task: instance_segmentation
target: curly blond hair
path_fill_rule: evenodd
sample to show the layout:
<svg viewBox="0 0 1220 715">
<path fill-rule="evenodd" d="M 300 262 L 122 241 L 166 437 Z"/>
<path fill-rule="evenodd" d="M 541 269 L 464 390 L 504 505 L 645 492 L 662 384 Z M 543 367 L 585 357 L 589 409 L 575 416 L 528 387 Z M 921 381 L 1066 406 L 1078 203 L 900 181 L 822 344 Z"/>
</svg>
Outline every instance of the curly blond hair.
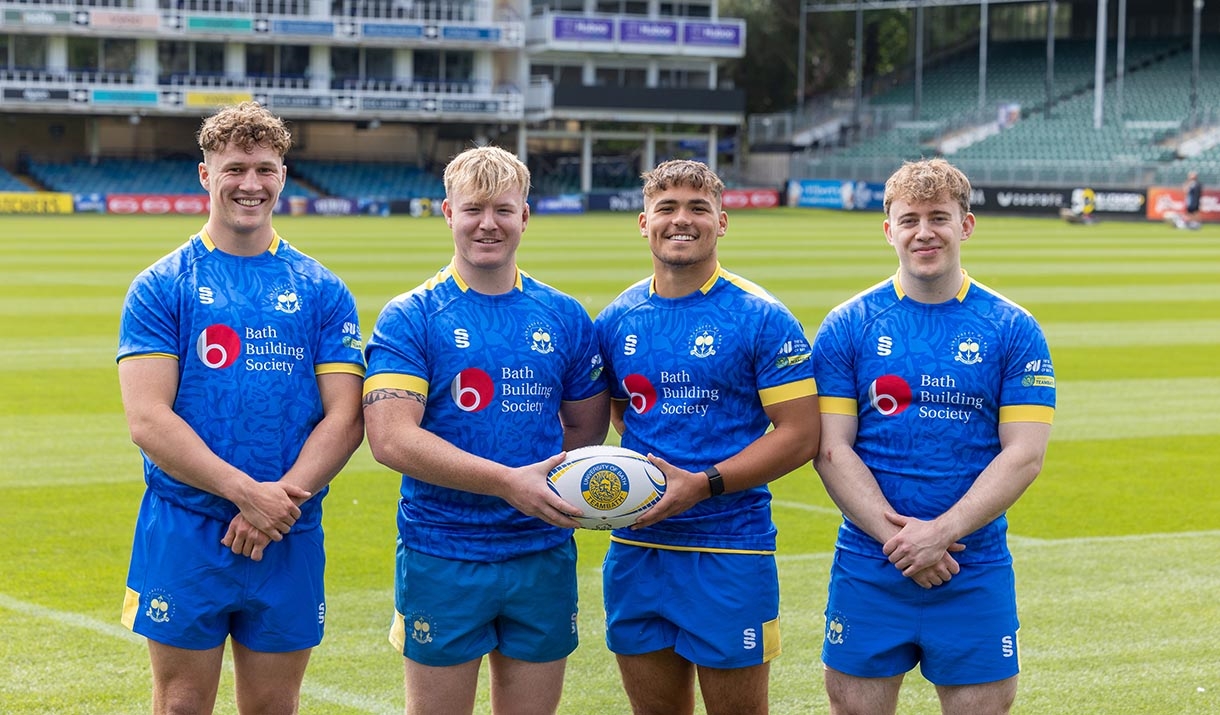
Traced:
<svg viewBox="0 0 1220 715">
<path fill-rule="evenodd" d="M 239 104 L 224 107 L 204 120 L 197 135 L 198 144 L 205 158 L 215 152 L 220 152 L 230 145 L 235 145 L 247 152 L 252 152 L 257 145 L 273 149 L 282 159 L 292 145 L 292 137 L 283 120 L 256 102 L 248 101 Z"/>
<path fill-rule="evenodd" d="M 659 193 L 675 186 L 683 186 L 710 192 L 716 205 L 720 205 L 723 191 L 725 187 L 723 181 L 704 163 L 692 160 L 679 160 L 668 160 L 641 175 L 644 182 L 643 193 L 646 204 Z"/>
<path fill-rule="evenodd" d="M 527 198 L 530 187 L 530 172 L 524 163 L 515 155 L 500 147 L 488 145 L 466 149 L 451 160 L 444 170 L 443 181 L 447 197 L 451 197 L 457 194 L 480 200 L 490 200 L 509 192 L 518 192 L 523 201 Z"/>
<path fill-rule="evenodd" d="M 914 204 L 935 203 L 946 200 L 955 202 L 962 208 L 963 216 L 970 211 L 971 184 L 965 174 L 944 159 L 934 158 L 906 162 L 890 176 L 885 185 L 883 208 L 888 217 L 892 201 L 901 200 Z"/>
</svg>

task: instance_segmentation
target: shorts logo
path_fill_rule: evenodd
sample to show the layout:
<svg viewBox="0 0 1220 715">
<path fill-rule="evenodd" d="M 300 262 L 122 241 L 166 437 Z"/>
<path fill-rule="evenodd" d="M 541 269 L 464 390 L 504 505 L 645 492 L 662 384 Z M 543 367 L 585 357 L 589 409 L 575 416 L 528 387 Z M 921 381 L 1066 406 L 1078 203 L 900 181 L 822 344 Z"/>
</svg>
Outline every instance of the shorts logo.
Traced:
<svg viewBox="0 0 1220 715">
<path fill-rule="evenodd" d="M 552 340 L 551 329 L 546 325 L 542 323 L 535 323 L 529 327 L 529 333 L 530 349 L 541 354 L 548 354 L 554 352 L 555 348 Z"/>
<path fill-rule="evenodd" d="M 622 384 L 629 397 L 630 406 L 638 414 L 644 414 L 657 404 L 657 396 L 656 389 L 646 377 L 640 374 L 631 374 L 622 379 Z"/>
<path fill-rule="evenodd" d="M 844 643 L 850 629 L 845 618 L 842 614 L 836 612 L 831 614 L 827 619 L 826 632 L 826 640 L 828 644 L 835 645 L 840 645 Z"/>
<path fill-rule="evenodd" d="M 702 326 L 693 333 L 690 338 L 690 355 L 702 359 L 716 355 L 716 345 L 719 335 L 718 329 L 713 326 Z"/>
<path fill-rule="evenodd" d="M 954 352 L 954 360 L 966 365 L 974 365 L 982 362 L 986 351 L 986 343 L 979 337 L 970 333 L 963 333 L 954 339 L 952 348 Z"/>
<path fill-rule="evenodd" d="M 301 306 L 299 299 L 295 291 L 288 289 L 284 289 L 275 297 L 275 310 L 287 314 L 292 314 L 298 312 Z"/>
<path fill-rule="evenodd" d="M 159 623 L 166 623 L 170 621 L 174 610 L 172 600 L 168 595 L 162 592 L 155 591 L 150 593 L 145 612 L 145 616 L 154 622 Z"/>
<path fill-rule="evenodd" d="M 433 638 L 431 631 L 432 627 L 426 615 L 416 615 L 411 618 L 410 631 L 410 638 L 421 645 L 426 645 L 432 642 Z"/>
<path fill-rule="evenodd" d="M 465 412 L 477 412 L 483 410 L 491 403 L 494 392 L 494 385 L 491 377 L 485 372 L 478 368 L 467 368 L 454 377 L 450 390 L 452 399 L 458 408 Z"/>
<path fill-rule="evenodd" d="M 898 414 L 905 410 L 912 402 L 912 390 L 908 383 L 902 378 L 896 375 L 884 375 L 873 381 L 869 388 L 869 402 L 871 406 L 883 415 L 890 416 Z"/>
<path fill-rule="evenodd" d="M 319 603 L 317 611 L 318 615 L 318 623 L 321 625 L 325 623 L 326 606 L 325 602 Z"/>
<path fill-rule="evenodd" d="M 611 463 L 598 463 L 586 470 L 581 480 L 581 493 L 585 501 L 596 510 L 609 511 L 622 505 L 626 500 L 629 493 L 629 481 L 624 471 Z"/>
<path fill-rule="evenodd" d="M 1005 658 L 1011 658 L 1015 656 L 1016 652 L 1016 641 L 1014 636 L 1009 635 L 1001 638 L 1001 655 Z"/>
<path fill-rule="evenodd" d="M 229 367 L 236 361 L 241 351 L 241 339 L 234 330 L 223 324 L 214 324 L 204 329 L 199 335 L 196 341 L 196 353 L 205 366 L 215 369 L 221 369 Z"/>
<path fill-rule="evenodd" d="M 748 628 L 743 630 L 743 634 L 742 645 L 744 650 L 751 650 L 757 647 L 757 631 L 753 628 Z"/>
</svg>

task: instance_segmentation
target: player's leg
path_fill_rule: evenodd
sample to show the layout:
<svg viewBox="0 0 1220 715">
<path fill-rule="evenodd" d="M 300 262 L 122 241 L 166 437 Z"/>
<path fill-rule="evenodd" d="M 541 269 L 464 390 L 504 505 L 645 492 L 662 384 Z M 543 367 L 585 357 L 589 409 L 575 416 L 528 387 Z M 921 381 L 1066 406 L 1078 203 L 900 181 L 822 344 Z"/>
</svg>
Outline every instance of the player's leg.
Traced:
<svg viewBox="0 0 1220 715">
<path fill-rule="evenodd" d="M 556 711 L 561 697 L 567 658 L 578 646 L 577 608 L 576 549 L 574 539 L 569 539 L 556 547 L 503 562 L 498 565 L 502 572 L 498 590 L 501 604 L 497 619 L 498 643 L 489 656 L 492 712 L 496 715 L 545 715 Z"/>
<path fill-rule="evenodd" d="M 896 712 L 899 693 L 905 674 L 900 674 L 890 677 L 868 678 L 853 676 L 828 667 L 824 671 L 825 686 L 830 705 L 830 715 L 892 715 Z"/>
<path fill-rule="evenodd" d="M 190 650 L 159 643 L 149 638 L 148 642 L 153 680 L 152 711 L 155 715 L 187 715 L 212 713 L 214 708 L 223 659 L 224 644 L 208 650 Z"/>
<path fill-rule="evenodd" d="M 472 713 L 474 709 L 479 669 L 482 661 L 481 657 L 461 664 L 449 666 L 432 666 L 416 662 L 404 657 L 405 715 L 460 715 Z"/>
<path fill-rule="evenodd" d="M 920 650 L 918 646 L 921 602 L 926 596 L 926 591 L 904 576 L 884 558 L 873 558 L 838 550 L 831 566 L 822 657 L 825 666 L 824 681 L 832 715 L 891 715 L 896 711 L 899 693 L 905 674 L 919 662 Z"/>
<path fill-rule="evenodd" d="M 538 663 L 510 658 L 495 650 L 489 656 L 491 700 L 492 712 L 496 715 L 549 715 L 556 712 L 561 698 L 567 658 L 554 661 Z"/>
<path fill-rule="evenodd" d="M 278 653 L 254 651 L 233 640 L 236 700 L 239 714 L 248 715 L 293 715 L 298 712 L 300 690 L 312 649 Z"/>
<path fill-rule="evenodd" d="M 1017 691 L 1017 675 L 1001 681 L 971 685 L 955 686 L 936 686 L 943 715 L 1008 715 L 1014 703 Z"/>
<path fill-rule="evenodd" d="M 767 715 L 769 706 L 768 699 L 770 662 L 743 668 L 720 669 L 700 666 L 697 670 L 700 689 L 708 715 Z"/>
<path fill-rule="evenodd" d="M 634 655 L 616 655 L 624 688 L 631 704 L 633 715 L 688 715 L 694 711 L 694 684 L 695 666 L 684 658 L 676 654 L 672 648 Z"/>
<path fill-rule="evenodd" d="M 933 589 L 930 594 L 940 596 L 924 610 L 925 635 L 921 642 L 924 651 L 921 666 L 924 676 L 936 686 L 945 715 L 1007 715 L 1016 696 L 1019 665 L 1018 619 L 1016 607 L 1015 578 L 1011 564 L 970 564 L 945 585 Z"/>
</svg>

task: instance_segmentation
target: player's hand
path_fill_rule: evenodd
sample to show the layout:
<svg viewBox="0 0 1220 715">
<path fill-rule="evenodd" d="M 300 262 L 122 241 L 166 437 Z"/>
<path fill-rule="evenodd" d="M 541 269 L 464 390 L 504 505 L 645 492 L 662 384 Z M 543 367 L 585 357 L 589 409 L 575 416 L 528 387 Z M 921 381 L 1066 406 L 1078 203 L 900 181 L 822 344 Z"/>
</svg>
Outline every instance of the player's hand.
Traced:
<svg viewBox="0 0 1220 715">
<path fill-rule="evenodd" d="M 943 558 L 951 552 L 962 551 L 966 546 L 955 542 L 946 542 L 946 538 L 935 522 L 922 520 L 886 511 L 885 518 L 896 526 L 900 527 L 900 531 L 883 544 L 883 553 L 888 557 L 889 561 L 907 577 L 911 577 L 930 568 L 941 564 Z M 954 574 L 942 569 L 933 573 L 944 581 Z"/>
<path fill-rule="evenodd" d="M 253 526 L 243 515 L 239 514 L 231 520 L 225 536 L 221 540 L 222 544 L 231 549 L 233 553 L 243 555 L 250 558 L 254 561 L 261 561 L 264 550 L 271 541 L 271 537 Z"/>
<path fill-rule="evenodd" d="M 913 581 L 925 589 L 929 589 L 946 583 L 955 575 L 960 572 L 960 566 L 949 553 L 945 553 L 940 562 L 910 576 Z"/>
<path fill-rule="evenodd" d="M 509 504 L 526 515 L 538 518 L 552 525 L 562 528 L 576 528 L 580 526 L 572 517 L 581 515 L 580 509 L 563 500 L 550 486 L 548 479 L 549 472 L 563 462 L 566 457 L 566 452 L 562 452 L 543 461 L 509 470 L 506 493 L 500 494 Z"/>
<path fill-rule="evenodd" d="M 242 516 L 254 527 L 275 541 L 279 541 L 292 527 L 300 516 L 301 511 L 295 500 L 308 498 L 311 493 L 293 484 L 282 482 L 259 482 L 250 480 L 236 503 Z"/>
<path fill-rule="evenodd" d="M 632 524 L 631 529 L 647 527 L 668 518 L 682 513 L 709 496 L 707 476 L 703 472 L 693 473 L 670 464 L 665 460 L 650 453 L 646 456 L 650 462 L 663 472 L 666 478 L 665 493 L 653 508 L 644 513 Z"/>
</svg>

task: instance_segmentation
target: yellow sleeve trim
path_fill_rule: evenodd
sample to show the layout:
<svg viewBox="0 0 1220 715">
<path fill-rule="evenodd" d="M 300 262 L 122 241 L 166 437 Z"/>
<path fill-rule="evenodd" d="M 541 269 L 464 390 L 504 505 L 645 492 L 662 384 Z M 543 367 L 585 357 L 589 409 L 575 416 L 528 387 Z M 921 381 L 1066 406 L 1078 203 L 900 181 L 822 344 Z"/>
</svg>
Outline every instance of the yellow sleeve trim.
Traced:
<svg viewBox="0 0 1220 715">
<path fill-rule="evenodd" d="M 315 366 L 315 375 L 342 373 L 343 374 L 352 374 L 364 378 L 365 370 L 362 365 L 351 363 L 323 363 Z"/>
<path fill-rule="evenodd" d="M 366 378 L 364 385 L 363 394 L 366 395 L 378 389 L 400 389 L 424 395 L 428 394 L 429 383 L 422 378 L 404 374 L 390 373 L 383 373 Z"/>
<path fill-rule="evenodd" d="M 179 360 L 178 356 L 167 353 L 161 353 L 151 353 L 128 355 L 118 360 L 120 363 L 132 360 L 147 359 L 166 359 Z"/>
<path fill-rule="evenodd" d="M 819 396 L 819 407 L 822 414 L 832 414 L 858 417 L 858 404 L 856 399 L 824 396 Z"/>
<path fill-rule="evenodd" d="M 818 394 L 814 378 L 808 378 L 799 381 L 765 389 L 758 391 L 763 407 L 802 397 L 812 396 Z"/>
<path fill-rule="evenodd" d="M 630 540 L 611 535 L 610 540 L 622 544 L 647 548 L 687 552 L 738 554 L 769 555 L 776 553 L 771 550 L 734 549 L 677 546 Z"/>
<path fill-rule="evenodd" d="M 1032 422 L 1048 424 L 1053 424 L 1054 408 L 1041 405 L 1012 405 L 999 408 L 999 423 L 1020 422 Z"/>
</svg>

